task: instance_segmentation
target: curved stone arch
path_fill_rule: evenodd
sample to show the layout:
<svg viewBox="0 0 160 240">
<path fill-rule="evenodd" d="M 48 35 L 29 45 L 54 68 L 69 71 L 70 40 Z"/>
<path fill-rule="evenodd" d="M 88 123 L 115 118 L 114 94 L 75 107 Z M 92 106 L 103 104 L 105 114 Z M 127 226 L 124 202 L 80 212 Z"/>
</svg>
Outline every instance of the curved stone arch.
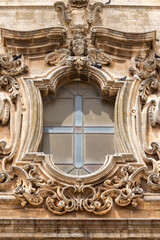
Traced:
<svg viewBox="0 0 160 240">
<path fill-rule="evenodd" d="M 33 78 L 24 78 L 23 85 L 26 101 L 26 107 L 24 106 L 26 110 L 25 114 L 28 120 L 24 123 L 26 127 L 23 127 L 23 120 L 22 123 L 22 132 L 18 157 L 17 158 L 18 164 L 22 165 L 29 160 L 26 156 L 30 156 L 32 158 L 35 153 L 42 156 L 43 162 L 43 166 L 49 170 L 53 161 L 52 157 L 45 157 L 46 155 L 42 153 L 38 153 L 39 146 L 42 138 L 43 122 L 43 112 L 42 97 L 49 95 L 54 95 L 57 89 L 62 85 L 68 82 L 79 80 L 99 87 L 102 95 L 107 98 L 115 98 L 118 91 L 123 85 L 124 83 L 115 79 L 111 73 L 104 70 L 100 70 L 94 67 L 88 67 L 84 69 L 80 73 L 71 68 L 65 66 L 61 67 L 59 66 L 51 69 L 46 75 L 42 76 L 36 76 Z M 110 171 L 115 164 L 112 165 L 111 162 L 113 162 L 114 157 L 111 157 L 109 163 L 104 163 L 104 166 L 96 172 L 105 172 L 101 175 L 106 175 L 106 169 L 108 169 L 107 172 Z M 59 171 L 59 174 L 53 173 L 61 178 L 65 175 Z M 95 178 L 97 173 L 93 173 L 93 178 Z M 57 173 L 57 167 L 53 170 Z M 43 168 L 42 166 L 39 168 Z"/>
<path fill-rule="evenodd" d="M 132 132 L 134 131 L 134 127 L 127 124 L 124 120 L 124 118 L 128 119 L 127 122 L 129 122 L 130 117 L 126 117 L 127 112 L 132 111 L 133 105 L 132 99 L 130 100 L 134 86 L 134 82 L 133 79 L 127 79 L 127 81 L 121 81 L 117 78 L 110 72 L 105 69 L 100 70 L 94 67 L 87 67 L 83 69 L 83 71 L 78 72 L 72 68 L 65 66 L 58 66 L 49 70 L 45 75 L 41 76 L 36 76 L 33 78 L 24 78 L 23 86 L 26 102 L 25 112 L 23 113 L 27 119 L 24 123 L 22 120 L 22 132 L 19 151 L 19 154 L 17 154 L 17 160 L 19 163 L 23 159 L 26 154 L 35 152 L 38 153 L 39 146 L 41 142 L 42 137 L 43 121 L 43 115 L 42 96 L 54 95 L 57 89 L 62 85 L 68 82 L 79 80 L 80 82 L 80 79 L 85 82 L 99 87 L 103 96 L 107 98 L 115 98 L 117 94 L 117 97 L 115 103 L 115 134 L 119 152 L 129 154 L 134 153 L 137 159 L 137 150 L 135 146 L 133 146 L 133 141 L 132 136 L 136 134 Z M 124 106 L 127 106 L 127 109 L 123 111 Z M 127 90 L 131 94 L 126 94 L 125 94 Z M 25 125 L 25 127 L 23 127 L 23 122 Z M 118 111 L 119 108 L 122 111 Z M 126 105 L 126 101 L 128 104 Z"/>
<path fill-rule="evenodd" d="M 54 95 L 57 89 L 62 85 L 73 80 L 81 77 L 83 81 L 99 86 L 104 96 L 109 97 L 115 97 L 117 95 L 115 106 L 116 110 L 116 116 L 117 132 L 119 131 L 118 141 L 121 141 L 122 136 L 127 136 L 127 132 L 132 128 L 123 124 L 121 120 L 125 117 L 127 112 L 123 112 L 123 104 L 127 104 L 127 109 L 131 110 L 131 106 L 132 98 L 128 104 L 130 93 L 134 86 L 134 82 L 133 78 L 126 81 L 122 81 L 115 78 L 106 70 L 99 70 L 93 67 L 88 67 L 81 72 L 78 72 L 68 67 L 54 67 L 46 75 L 29 78 L 23 78 L 21 86 L 23 89 L 22 104 L 25 111 L 25 117 L 22 117 L 22 129 L 18 156 L 10 170 L 9 174 L 18 176 L 19 184 L 14 191 L 15 196 L 20 200 L 23 207 L 28 203 L 34 206 L 40 206 L 44 200 L 48 210 L 55 214 L 61 215 L 72 211 L 76 211 L 84 209 L 88 212 L 92 212 L 98 215 L 103 215 L 110 211 L 113 205 L 113 198 L 117 204 L 121 206 L 126 206 L 132 204 L 136 206 L 136 202 L 143 194 L 143 189 L 134 186 L 135 179 L 140 179 L 143 173 L 146 177 L 151 173 L 148 173 L 144 164 L 140 163 L 137 157 L 131 149 L 124 143 L 121 144 L 120 151 L 126 147 L 127 151 L 123 153 L 117 153 L 113 155 L 107 156 L 102 167 L 89 175 L 81 176 L 72 176 L 63 172 L 54 165 L 53 155 L 38 152 L 38 148 L 42 138 L 43 120 L 43 115 L 42 96 L 46 96 L 50 94 Z M 9 175 L 4 175 L 5 179 L 4 185 L 10 181 Z M 128 192 L 124 200 L 124 183 Z M 121 179 L 116 177 L 121 171 Z M 84 191 L 88 191 L 89 197 L 85 195 Z M 139 195 L 135 195 L 135 191 L 139 191 Z M 69 206 L 73 206 L 71 210 L 67 210 Z M 36 185 L 36 195 L 33 191 Z M 120 180 L 120 185 L 115 182 Z M 129 84 L 129 88 L 127 88 L 126 84 Z M 71 195 L 67 195 L 71 192 Z"/>
<path fill-rule="evenodd" d="M 97 86 L 98 85 L 101 90 L 102 94 L 103 95 L 110 96 L 114 95 L 115 96 L 123 84 L 123 82 L 117 81 L 117 79 L 108 71 L 104 70 L 100 70 L 94 67 L 88 67 L 79 72 L 74 70 L 75 69 L 65 66 L 61 67 L 55 67 L 51 70 L 44 76 L 36 77 L 33 80 L 35 84 L 44 96 L 48 95 L 49 94 L 54 94 L 56 90 L 56 88 L 68 82 L 73 81 L 78 78 L 79 79 Z"/>
</svg>

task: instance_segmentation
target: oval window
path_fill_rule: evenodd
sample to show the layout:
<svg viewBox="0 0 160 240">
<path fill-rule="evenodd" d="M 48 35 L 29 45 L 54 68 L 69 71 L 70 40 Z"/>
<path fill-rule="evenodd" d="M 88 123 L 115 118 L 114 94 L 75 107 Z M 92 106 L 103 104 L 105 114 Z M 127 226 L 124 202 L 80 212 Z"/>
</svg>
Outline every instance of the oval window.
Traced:
<svg viewBox="0 0 160 240">
<path fill-rule="evenodd" d="M 103 99 L 98 88 L 87 83 L 79 82 L 72 82 L 64 85 L 58 89 L 56 95 L 43 98 L 44 116 L 44 124 L 42 146 L 42 150 L 44 153 L 53 155 L 54 163 L 58 168 L 67 173 L 73 175 L 84 175 L 89 174 L 99 169 L 103 165 L 106 155 L 110 155 L 115 153 L 114 135 L 114 102 L 110 102 Z"/>
</svg>

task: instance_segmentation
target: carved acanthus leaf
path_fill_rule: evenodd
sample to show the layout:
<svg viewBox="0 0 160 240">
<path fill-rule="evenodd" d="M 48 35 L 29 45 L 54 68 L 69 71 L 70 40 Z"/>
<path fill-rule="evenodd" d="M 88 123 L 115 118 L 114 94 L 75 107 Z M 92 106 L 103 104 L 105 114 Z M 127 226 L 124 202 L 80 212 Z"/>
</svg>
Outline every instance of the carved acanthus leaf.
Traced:
<svg viewBox="0 0 160 240">
<path fill-rule="evenodd" d="M 153 77 L 151 78 L 149 78 L 143 81 L 142 82 L 139 89 L 139 95 L 142 101 L 142 102 L 146 102 L 148 98 L 148 96 L 150 96 L 153 92 L 154 94 L 154 91 L 158 89 L 159 85 L 159 83 L 157 79 Z"/>
<path fill-rule="evenodd" d="M 85 68 L 89 66 L 91 66 L 91 62 L 89 58 L 87 57 L 79 57 L 81 58 L 75 57 L 68 57 L 66 61 L 66 62 L 65 66 L 66 65 L 76 70 L 76 71 L 80 71 Z"/>
<path fill-rule="evenodd" d="M 11 107 L 12 103 L 14 104 L 17 99 L 17 97 L 19 94 L 19 86 L 16 80 L 10 76 L 6 75 L 5 75 L 0 78 L 0 88 L 1 92 L 0 99 L 0 122 L 2 126 L 6 125 L 9 121 L 10 117 L 13 120 L 13 111 L 11 114 Z M 2 140 L 1 142 L 0 140 L 0 153 L 2 154 L 6 154 L 6 151 L 9 151 L 10 147 L 12 146 L 10 142 L 9 146 L 6 141 Z M 10 124 L 10 131 L 12 137 L 14 135 L 13 130 L 13 121 L 11 121 L 9 122 L 12 122 L 12 127 Z M 15 141 L 15 139 L 13 139 L 11 140 Z M 4 93 L 5 92 L 7 93 Z"/>
<path fill-rule="evenodd" d="M 88 56 L 90 59 L 92 63 L 92 64 L 97 63 L 99 63 L 101 65 L 109 65 L 107 64 L 111 63 L 112 59 L 108 54 L 101 50 L 91 49 L 88 51 Z"/>
<path fill-rule="evenodd" d="M 144 61 L 142 60 L 144 59 L 138 59 L 138 57 L 135 61 L 135 63 L 129 69 L 130 74 L 132 74 L 136 79 L 138 78 L 141 82 L 142 80 L 139 90 L 139 96 L 143 103 L 145 103 L 150 95 L 156 90 L 158 89 L 159 85 L 157 78 L 157 69 L 156 71 L 157 64 L 156 59 L 152 58 L 149 58 Z"/>
<path fill-rule="evenodd" d="M 52 52 L 47 55 L 46 54 L 45 61 L 51 65 L 64 65 L 66 61 L 67 57 L 69 57 L 69 50 L 65 49 L 60 49 L 62 50 L 56 50 L 53 52 Z"/>
<path fill-rule="evenodd" d="M 94 188 L 92 185 L 84 185 L 82 180 L 77 180 L 74 185 L 63 186 L 55 182 L 46 182 L 41 179 L 38 179 L 38 174 L 36 178 L 36 168 L 31 165 L 25 167 L 27 170 L 27 175 L 29 178 L 22 182 L 22 178 L 14 192 L 16 197 L 21 201 L 22 206 L 25 206 L 27 202 L 33 205 L 39 205 L 45 200 L 48 210 L 55 214 L 60 215 L 64 214 L 68 212 L 85 210 L 85 211 L 93 213 L 97 215 L 102 215 L 106 214 L 112 209 L 114 200 L 117 205 L 122 206 L 126 206 L 132 204 L 135 208 L 143 196 L 143 191 L 141 187 L 140 188 L 141 180 L 136 180 L 136 176 L 141 172 L 143 174 L 144 168 L 136 170 L 130 166 L 125 166 L 121 171 L 121 177 L 115 177 L 111 180 L 105 180 L 103 184 Z"/>
<path fill-rule="evenodd" d="M 140 80 L 145 80 L 149 78 L 156 78 L 157 74 L 156 67 L 157 66 L 156 61 L 154 58 L 148 58 L 144 61 L 143 59 L 137 58 L 136 58 L 134 63 L 129 69 L 130 74 L 136 77 L 136 76 L 139 77 Z"/>
<path fill-rule="evenodd" d="M 12 101 L 13 102 L 14 102 L 19 94 L 19 86 L 16 80 L 10 76 L 9 75 L 5 75 L 1 77 L 0 80 L 0 89 L 2 89 L 7 92 L 10 93 L 10 97 Z"/>
<path fill-rule="evenodd" d="M 81 34 L 78 34 L 74 36 L 73 40 L 71 40 L 70 45 L 70 51 L 66 49 L 55 50 L 54 52 L 48 54 L 45 58 L 46 62 L 52 65 L 65 65 L 75 69 L 75 70 L 79 71 L 86 67 L 91 66 L 99 67 L 99 68 L 103 67 L 100 65 L 105 65 L 109 64 L 112 60 L 112 59 L 108 54 L 101 50 L 92 49 L 88 50 L 88 47 L 86 38 Z"/>
<path fill-rule="evenodd" d="M 152 155 L 157 154 L 160 160 L 160 143 L 156 142 L 151 142 L 150 145 L 145 147 L 145 151 L 147 154 Z"/>
<path fill-rule="evenodd" d="M 150 162 L 153 166 L 152 170 L 150 170 L 146 167 L 142 167 L 135 169 L 133 166 L 127 165 L 121 168 L 121 173 L 110 179 L 104 179 L 102 183 L 95 184 L 84 184 L 82 179 L 77 179 L 73 185 L 69 185 L 49 179 L 48 180 L 43 178 L 38 169 L 34 164 L 25 165 L 23 169 L 16 166 L 12 166 L 9 171 L 0 174 L 0 190 L 4 189 L 8 187 L 12 179 L 17 178 L 17 185 L 14 191 L 15 196 L 20 200 L 22 206 L 25 207 L 27 203 L 33 206 L 40 206 L 44 201 L 49 211 L 56 215 L 61 215 L 75 211 L 84 211 L 98 215 L 104 215 L 111 211 L 114 203 L 122 207 L 130 205 L 136 207 L 138 203 L 143 200 L 143 191 L 141 183 L 141 180 L 147 180 L 148 187 L 154 190 L 160 190 L 160 179 L 156 161 L 150 160 Z"/>
</svg>

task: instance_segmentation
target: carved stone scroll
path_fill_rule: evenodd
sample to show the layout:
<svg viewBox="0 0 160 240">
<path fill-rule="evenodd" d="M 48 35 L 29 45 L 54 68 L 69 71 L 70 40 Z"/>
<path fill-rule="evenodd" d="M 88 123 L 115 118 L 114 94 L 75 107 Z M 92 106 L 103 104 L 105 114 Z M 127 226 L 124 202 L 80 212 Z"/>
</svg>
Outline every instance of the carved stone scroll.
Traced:
<svg viewBox="0 0 160 240">
<path fill-rule="evenodd" d="M 98 186 L 94 187 L 90 184 L 83 184 L 83 180 L 77 179 L 74 185 L 62 185 L 56 181 L 52 180 L 45 181 L 42 176 L 39 172 L 38 168 L 31 164 L 23 166 L 23 169 L 15 166 L 12 167 L 9 172 L 1 174 L 0 189 L 7 187 L 10 183 L 11 177 L 18 176 L 17 185 L 14 191 L 15 196 L 21 201 L 22 207 L 25 207 L 27 203 L 34 206 L 39 206 L 45 201 L 46 206 L 50 212 L 56 215 L 62 215 L 70 212 L 77 211 L 84 211 L 98 215 L 106 215 L 112 208 L 114 203 L 120 206 L 124 207 L 131 204 L 136 208 L 138 203 L 143 201 L 143 195 L 144 191 L 141 187 L 141 180 L 148 176 L 148 186 L 153 189 L 160 189 L 159 184 L 156 179 L 157 173 L 151 174 L 147 169 L 143 167 L 136 169 L 130 165 L 121 168 L 121 174 L 110 179 L 106 179 Z"/>
<path fill-rule="evenodd" d="M 141 83 L 139 90 L 139 95 L 142 101 L 142 102 L 146 102 L 148 98 L 154 91 L 158 89 L 159 85 L 157 78 L 157 71 L 156 66 L 157 68 L 156 60 L 152 58 L 147 58 L 143 63 L 143 60 L 136 60 L 134 65 L 129 68 L 129 72 L 136 78 L 140 78 L 138 79 L 142 82 Z"/>
</svg>

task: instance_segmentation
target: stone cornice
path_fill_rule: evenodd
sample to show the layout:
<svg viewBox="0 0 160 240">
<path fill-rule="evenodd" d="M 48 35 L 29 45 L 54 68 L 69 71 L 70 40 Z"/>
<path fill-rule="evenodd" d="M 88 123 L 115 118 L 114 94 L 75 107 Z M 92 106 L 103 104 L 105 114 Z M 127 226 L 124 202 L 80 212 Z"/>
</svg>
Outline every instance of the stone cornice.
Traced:
<svg viewBox="0 0 160 240">
<path fill-rule="evenodd" d="M 96 26 L 98 27 L 93 27 L 91 30 L 91 38 L 92 42 L 95 46 L 102 49 L 106 52 L 113 55 L 120 56 L 131 57 L 137 54 L 139 54 L 139 56 L 146 56 L 149 52 L 152 46 L 152 44 L 155 40 L 156 36 L 156 31 L 146 32 L 142 33 L 124 32 L 107 28 L 105 27 L 100 27 Z"/>
<path fill-rule="evenodd" d="M 67 29 L 64 27 L 53 27 L 49 28 L 41 29 L 29 31 L 18 31 L 2 28 L 1 27 L 2 42 L 7 51 L 8 52 L 13 54 L 14 53 L 33 54 L 40 53 L 44 53 L 52 50 L 56 48 L 58 48 L 64 44 L 67 36 Z"/>
<path fill-rule="evenodd" d="M 43 239 L 84 239 L 93 239 L 91 240 L 100 239 L 111 240 L 119 239 L 119 237 L 124 240 L 126 239 L 130 240 L 131 239 L 159 239 L 160 229 L 160 219 L 115 219 L 79 219 L 19 219 L 17 218 L 13 219 L 0 219 L 0 230 L 1 232 L 0 239 L 23 239 L 27 240 L 32 239 L 38 240 Z"/>
</svg>

